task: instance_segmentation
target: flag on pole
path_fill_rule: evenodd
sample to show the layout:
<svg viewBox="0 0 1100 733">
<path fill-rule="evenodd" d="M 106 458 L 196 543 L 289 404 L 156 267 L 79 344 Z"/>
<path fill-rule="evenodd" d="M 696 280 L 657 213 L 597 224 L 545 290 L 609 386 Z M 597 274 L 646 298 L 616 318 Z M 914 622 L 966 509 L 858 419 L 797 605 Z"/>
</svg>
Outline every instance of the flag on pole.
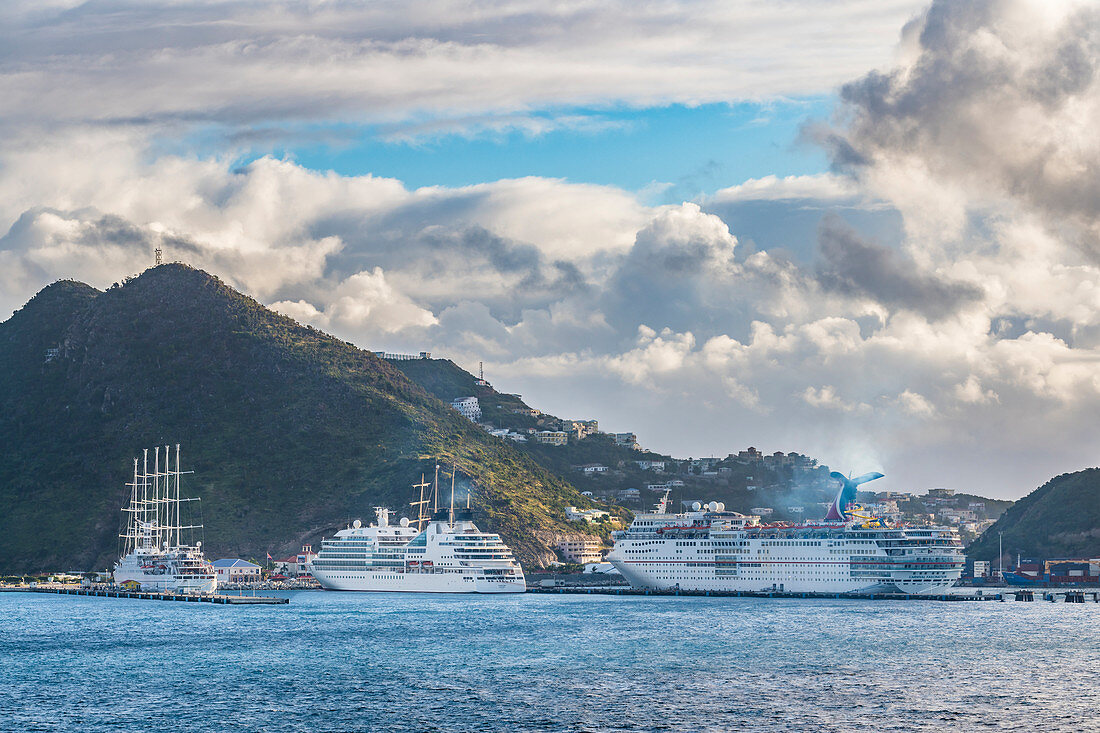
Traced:
<svg viewBox="0 0 1100 733">
<path fill-rule="evenodd" d="M 273 560 L 272 555 L 271 557 L 270 552 L 267 553 L 267 559 L 270 560 L 268 561 Z"/>
</svg>

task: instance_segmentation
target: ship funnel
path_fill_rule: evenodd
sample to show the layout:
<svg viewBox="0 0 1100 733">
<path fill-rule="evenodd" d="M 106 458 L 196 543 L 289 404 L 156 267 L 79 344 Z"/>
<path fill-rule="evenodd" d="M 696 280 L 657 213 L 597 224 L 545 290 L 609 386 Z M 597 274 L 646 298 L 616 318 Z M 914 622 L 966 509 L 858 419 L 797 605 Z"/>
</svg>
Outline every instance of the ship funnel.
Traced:
<svg viewBox="0 0 1100 733">
<path fill-rule="evenodd" d="M 828 511 L 825 520 L 830 521 L 844 521 L 848 520 L 847 506 L 855 500 L 859 485 L 885 476 L 878 472 L 871 472 L 855 478 L 849 478 L 838 472 L 833 471 L 830 476 L 841 481 L 842 485 Z"/>
</svg>

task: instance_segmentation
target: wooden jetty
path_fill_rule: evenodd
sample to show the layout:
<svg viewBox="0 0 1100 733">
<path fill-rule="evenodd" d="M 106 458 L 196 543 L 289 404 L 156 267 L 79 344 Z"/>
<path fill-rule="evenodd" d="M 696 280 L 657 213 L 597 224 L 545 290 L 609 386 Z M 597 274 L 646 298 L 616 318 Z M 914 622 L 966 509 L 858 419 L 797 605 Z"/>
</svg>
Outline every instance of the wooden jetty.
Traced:
<svg viewBox="0 0 1100 733">
<path fill-rule="evenodd" d="M 79 596 L 89 596 L 109 598 L 123 598 L 160 601 L 201 602 L 228 605 L 280 605 L 289 603 L 289 598 L 235 595 L 223 595 L 177 594 L 116 589 L 72 588 L 56 587 L 6 587 L 0 590 L 11 592 L 21 592 L 44 593 Z"/>
</svg>

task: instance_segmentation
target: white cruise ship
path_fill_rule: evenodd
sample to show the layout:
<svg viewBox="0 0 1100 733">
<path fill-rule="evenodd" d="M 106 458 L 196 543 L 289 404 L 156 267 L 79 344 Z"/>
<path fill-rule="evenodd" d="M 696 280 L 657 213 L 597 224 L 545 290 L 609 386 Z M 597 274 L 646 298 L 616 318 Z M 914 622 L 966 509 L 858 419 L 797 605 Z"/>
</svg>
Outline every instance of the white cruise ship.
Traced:
<svg viewBox="0 0 1100 733">
<path fill-rule="evenodd" d="M 635 588 L 729 591 L 770 591 L 830 593 L 891 592 L 926 594 L 942 592 L 959 580 L 965 560 L 957 531 L 949 527 L 894 526 L 879 518 L 863 515 L 853 503 L 857 485 L 883 476 L 875 472 L 851 480 L 834 473 L 843 483 L 824 520 L 799 524 L 782 522 L 761 524 L 758 517 L 726 511 L 721 503 L 695 504 L 692 511 L 680 514 L 666 514 L 667 493 L 655 512 L 637 515 L 628 529 L 613 534 L 615 543 L 607 558 Z"/>
<path fill-rule="evenodd" d="M 320 550 L 310 563 L 310 571 L 323 588 L 330 590 L 385 591 L 452 593 L 521 593 L 527 589 L 522 567 L 498 535 L 480 531 L 472 520 L 469 508 L 454 510 L 452 485 L 452 506 L 448 509 L 436 509 L 430 518 L 424 514 L 425 499 L 413 503 L 420 512 L 415 524 L 403 517 L 396 527 L 390 523 L 391 512 L 387 508 L 375 507 L 377 522 L 365 527 L 358 520 L 331 538 L 322 540 Z M 433 493 L 438 498 L 438 479 Z M 424 489 L 427 485 L 422 481 L 417 487 Z"/>
<path fill-rule="evenodd" d="M 134 458 L 134 479 L 129 485 L 131 492 L 130 504 L 122 510 L 127 515 L 126 528 L 120 536 L 122 549 L 113 574 L 114 584 L 120 586 L 129 581 L 136 581 L 144 591 L 191 594 L 213 594 L 217 588 L 217 579 L 213 568 L 201 551 L 201 541 L 193 541 L 194 531 L 203 529 L 201 524 L 185 524 L 181 507 L 198 499 L 180 498 L 180 446 L 175 445 L 175 469 L 170 468 L 169 447 L 164 445 L 164 470 L 160 465 L 160 447 L 155 448 L 153 473 L 148 472 L 148 449 L 143 452 L 142 466 L 139 473 L 138 459 Z M 190 541 L 184 545 L 185 532 Z"/>
</svg>

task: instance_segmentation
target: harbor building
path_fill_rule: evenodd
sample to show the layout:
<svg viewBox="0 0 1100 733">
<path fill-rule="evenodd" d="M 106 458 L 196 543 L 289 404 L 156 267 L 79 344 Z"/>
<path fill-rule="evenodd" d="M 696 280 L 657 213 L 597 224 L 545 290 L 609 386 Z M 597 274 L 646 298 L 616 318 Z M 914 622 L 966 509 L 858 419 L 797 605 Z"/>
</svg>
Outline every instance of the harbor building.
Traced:
<svg viewBox="0 0 1100 733">
<path fill-rule="evenodd" d="M 256 582 L 260 580 L 260 566 L 239 558 L 231 558 L 227 559 L 218 559 L 213 562 L 213 567 L 219 583 L 245 583 Z"/>
<path fill-rule="evenodd" d="M 602 542 L 595 538 L 585 538 L 583 539 L 573 539 L 560 541 L 557 545 L 557 549 L 561 552 L 562 556 L 567 562 L 585 565 L 592 563 L 598 563 L 603 561 L 603 549 Z"/>
</svg>

